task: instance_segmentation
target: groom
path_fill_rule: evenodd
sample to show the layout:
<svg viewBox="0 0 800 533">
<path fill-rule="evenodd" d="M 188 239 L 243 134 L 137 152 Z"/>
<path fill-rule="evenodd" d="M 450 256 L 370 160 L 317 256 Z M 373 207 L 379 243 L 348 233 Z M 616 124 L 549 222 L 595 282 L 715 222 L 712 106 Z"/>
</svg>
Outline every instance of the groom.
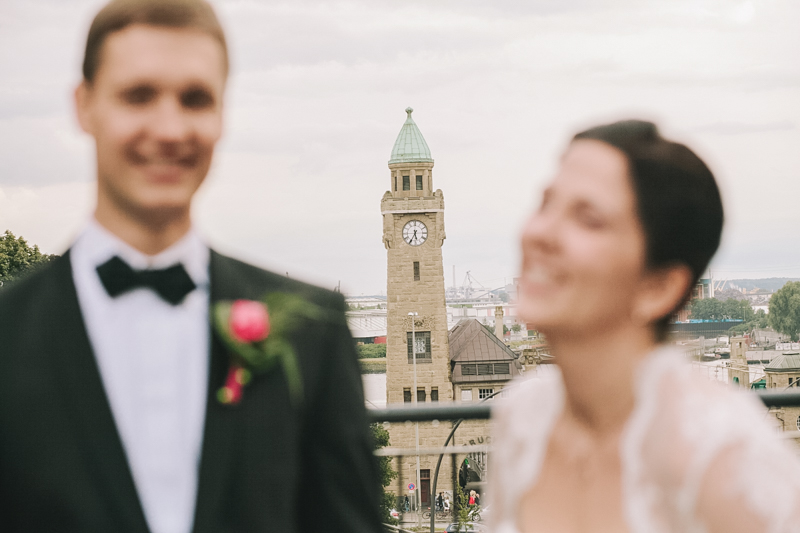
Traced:
<svg viewBox="0 0 800 533">
<path fill-rule="evenodd" d="M 264 271 L 211 251 L 193 229 L 190 216 L 191 199 L 205 178 L 221 131 L 228 60 L 224 34 L 211 8 L 202 0 L 113 0 L 97 14 L 89 31 L 83 69 L 84 78 L 75 94 L 78 122 L 96 143 L 97 205 L 94 217 L 67 253 L 44 269 L 0 293 L 0 528 L 9 532 L 187 533 L 252 532 L 379 532 L 378 487 L 354 346 L 344 321 L 343 297 Z M 280 367 L 254 376 L 243 388 L 226 389 L 233 356 L 209 322 L 209 311 L 216 301 L 255 300 L 276 293 L 291 293 L 324 310 L 336 320 L 297 319 L 301 330 L 288 339 L 295 348 L 302 394 L 294 398 L 288 375 Z"/>
</svg>

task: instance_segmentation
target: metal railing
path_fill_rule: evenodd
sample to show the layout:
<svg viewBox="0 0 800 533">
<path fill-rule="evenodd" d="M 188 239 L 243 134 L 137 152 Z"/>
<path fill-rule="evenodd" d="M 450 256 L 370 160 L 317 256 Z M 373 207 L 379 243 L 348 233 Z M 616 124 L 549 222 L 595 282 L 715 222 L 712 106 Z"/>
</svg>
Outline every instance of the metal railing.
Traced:
<svg viewBox="0 0 800 533">
<path fill-rule="evenodd" d="M 490 403 L 444 403 L 440 404 L 430 403 L 415 407 L 403 406 L 392 406 L 380 409 L 368 409 L 368 416 L 372 422 L 392 422 L 448 420 L 467 420 L 490 419 L 492 407 Z M 800 407 L 800 391 L 782 391 L 760 390 L 751 392 L 757 395 L 766 407 Z"/>
<path fill-rule="evenodd" d="M 460 423 L 465 420 L 483 420 L 491 418 L 492 405 L 488 398 L 477 403 L 432 403 L 413 406 L 403 404 L 380 409 L 367 409 L 370 421 L 374 423 L 395 423 L 437 421 L 451 421 L 456 422 L 443 446 L 438 448 L 422 448 L 417 451 L 409 449 L 393 448 L 388 447 L 376 450 L 376 455 L 401 457 L 415 453 L 422 455 L 439 455 L 432 486 L 427 500 L 432 503 L 442 459 L 445 454 L 450 454 L 453 459 L 453 468 L 455 469 L 455 453 L 469 453 L 477 451 L 490 451 L 487 445 L 453 447 L 451 440 Z M 800 390 L 758 390 L 749 392 L 756 395 L 767 408 L 800 407 Z M 434 513 L 430 515 L 430 531 L 434 532 Z M 386 524 L 388 531 L 405 531 L 399 528 Z M 498 390 L 493 396 L 502 392 Z"/>
</svg>

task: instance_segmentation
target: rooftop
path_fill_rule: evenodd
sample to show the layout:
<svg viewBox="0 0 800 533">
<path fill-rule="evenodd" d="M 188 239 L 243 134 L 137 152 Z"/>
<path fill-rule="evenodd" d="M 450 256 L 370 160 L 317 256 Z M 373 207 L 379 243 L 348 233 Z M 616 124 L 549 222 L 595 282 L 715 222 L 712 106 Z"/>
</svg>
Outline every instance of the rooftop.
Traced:
<svg viewBox="0 0 800 533">
<path fill-rule="evenodd" d="M 514 352 L 492 333 L 487 330 L 481 323 L 474 319 L 461 319 L 449 332 L 450 359 L 453 366 L 452 381 L 456 383 L 472 381 L 504 381 L 509 380 L 520 373 Z"/>
<path fill-rule="evenodd" d="M 389 164 L 415 162 L 422 162 L 433 163 L 430 150 L 418 127 L 411 116 L 413 109 L 410 107 L 406 108 L 407 118 L 399 133 L 393 148 Z"/>
<path fill-rule="evenodd" d="M 765 367 L 765 371 L 770 372 L 800 372 L 800 352 L 786 352 L 779 355 L 775 356 L 773 360 Z"/>
</svg>

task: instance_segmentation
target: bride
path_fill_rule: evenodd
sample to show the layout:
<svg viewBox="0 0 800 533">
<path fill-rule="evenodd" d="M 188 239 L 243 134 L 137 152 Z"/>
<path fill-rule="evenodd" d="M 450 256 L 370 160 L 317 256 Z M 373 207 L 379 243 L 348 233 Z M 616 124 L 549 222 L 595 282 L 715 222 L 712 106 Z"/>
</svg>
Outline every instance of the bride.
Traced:
<svg viewBox="0 0 800 533">
<path fill-rule="evenodd" d="M 628 121 L 593 128 L 575 136 L 561 159 L 559 170 L 544 194 L 540 208 L 528 219 L 522 234 L 523 257 L 518 316 L 546 335 L 559 370 L 551 379 L 525 378 L 496 410 L 490 488 L 495 533 L 617 531 L 640 532 L 800 532 L 800 451 L 781 440 L 765 409 L 752 393 L 694 375 L 681 353 L 665 344 L 669 318 L 683 306 L 718 246 L 724 216 L 718 188 L 708 167 L 687 147 L 662 138 L 653 123 Z"/>
</svg>

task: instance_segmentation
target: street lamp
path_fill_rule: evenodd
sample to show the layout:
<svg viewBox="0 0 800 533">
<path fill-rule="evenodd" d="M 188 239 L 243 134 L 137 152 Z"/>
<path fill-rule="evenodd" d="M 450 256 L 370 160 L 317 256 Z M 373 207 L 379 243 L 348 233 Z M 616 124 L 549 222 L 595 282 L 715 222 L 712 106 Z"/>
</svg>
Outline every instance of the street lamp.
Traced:
<svg viewBox="0 0 800 533">
<path fill-rule="evenodd" d="M 416 503 L 418 522 L 418 526 L 421 526 L 421 492 L 420 479 L 421 475 L 420 468 L 419 439 L 419 435 L 418 422 L 415 422 L 416 458 Z M 415 408 L 418 400 L 416 358 L 417 360 L 417 347 L 415 337 L 415 318 L 419 314 L 415 312 L 409 312 L 408 315 L 410 317 L 412 328 L 412 348 L 413 374 L 414 375 L 413 384 L 412 400 L 415 406 Z"/>
</svg>

